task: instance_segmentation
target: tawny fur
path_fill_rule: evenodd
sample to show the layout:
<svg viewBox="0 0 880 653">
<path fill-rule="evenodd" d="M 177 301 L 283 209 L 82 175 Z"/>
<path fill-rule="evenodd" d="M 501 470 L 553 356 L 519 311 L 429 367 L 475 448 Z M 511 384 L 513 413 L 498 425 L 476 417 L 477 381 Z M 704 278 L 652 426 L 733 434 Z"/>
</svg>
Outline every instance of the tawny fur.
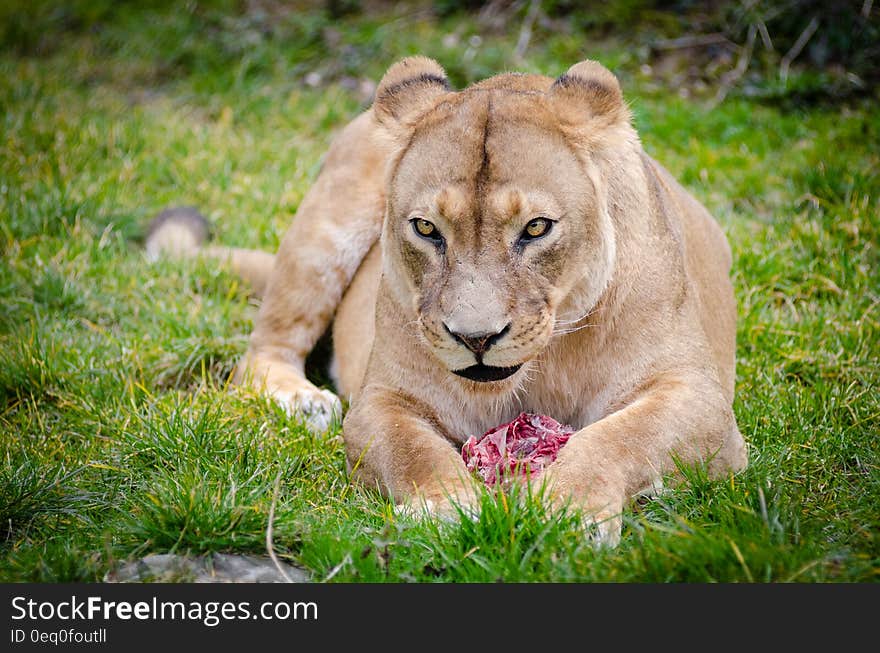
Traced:
<svg viewBox="0 0 880 653">
<path fill-rule="evenodd" d="M 418 57 L 394 65 L 379 85 L 375 105 L 355 120 L 335 139 L 321 173 L 303 202 L 279 250 L 238 378 L 263 389 L 320 428 L 340 409 L 334 397 L 314 387 L 302 374 L 305 357 L 332 321 L 337 389 L 353 402 L 343 424 L 348 461 L 355 477 L 381 488 L 403 506 L 426 506 L 438 513 L 451 512 L 451 502 L 472 504 L 476 493 L 457 450 L 463 440 L 527 411 L 547 414 L 578 429 L 545 474 L 555 502 L 572 501 L 599 522 L 606 541 L 616 541 L 625 502 L 683 464 L 705 463 L 714 477 L 744 468 L 747 450 L 732 413 L 736 308 L 729 276 L 732 255 L 722 231 L 705 209 L 641 148 L 615 76 L 596 62 L 581 62 L 556 80 L 536 75 L 502 75 L 453 93 L 438 63 Z M 523 365 L 511 378 L 479 384 L 452 373 L 475 363 L 474 354 L 448 332 L 495 333 L 509 329 L 483 356 L 485 364 L 500 367 Z M 542 215 L 556 221 L 547 236 L 524 245 L 517 239 L 527 222 Z M 442 248 L 418 236 L 409 222 L 416 217 L 431 221 L 445 237 Z"/>
</svg>

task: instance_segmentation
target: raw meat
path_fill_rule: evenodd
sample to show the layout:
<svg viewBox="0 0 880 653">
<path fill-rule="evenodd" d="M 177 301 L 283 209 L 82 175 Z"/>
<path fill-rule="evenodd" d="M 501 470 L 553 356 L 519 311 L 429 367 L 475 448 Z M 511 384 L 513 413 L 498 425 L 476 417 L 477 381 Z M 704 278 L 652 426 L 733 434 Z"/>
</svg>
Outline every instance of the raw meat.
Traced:
<svg viewBox="0 0 880 653">
<path fill-rule="evenodd" d="M 547 416 L 528 413 L 523 413 L 511 422 L 494 428 L 479 437 L 471 436 L 463 445 L 461 455 L 468 469 L 480 476 L 487 486 L 491 487 L 519 473 L 523 477 L 534 477 L 555 460 L 561 447 L 566 444 L 574 429 L 562 424 Z"/>
</svg>

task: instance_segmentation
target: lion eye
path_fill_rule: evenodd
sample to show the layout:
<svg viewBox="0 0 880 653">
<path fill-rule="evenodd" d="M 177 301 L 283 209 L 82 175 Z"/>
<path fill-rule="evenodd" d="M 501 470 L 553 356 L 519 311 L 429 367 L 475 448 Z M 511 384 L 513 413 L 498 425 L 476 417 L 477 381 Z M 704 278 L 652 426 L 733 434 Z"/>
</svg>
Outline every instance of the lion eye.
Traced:
<svg viewBox="0 0 880 653">
<path fill-rule="evenodd" d="M 429 221 L 420 218 L 416 218 L 411 221 L 414 229 L 417 234 L 422 237 L 431 240 L 436 241 L 440 239 L 440 235 L 435 225 Z"/>
<path fill-rule="evenodd" d="M 546 218 L 537 218 L 530 221 L 526 226 L 522 234 L 521 238 L 525 240 L 536 239 L 545 236 L 552 229 L 552 221 Z"/>
</svg>

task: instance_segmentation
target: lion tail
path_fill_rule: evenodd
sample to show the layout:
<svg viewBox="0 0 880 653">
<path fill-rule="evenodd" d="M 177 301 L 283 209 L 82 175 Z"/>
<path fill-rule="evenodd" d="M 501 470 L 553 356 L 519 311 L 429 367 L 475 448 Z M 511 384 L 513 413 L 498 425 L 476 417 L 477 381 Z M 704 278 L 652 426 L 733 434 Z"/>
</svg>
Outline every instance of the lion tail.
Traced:
<svg viewBox="0 0 880 653">
<path fill-rule="evenodd" d="M 230 265 L 234 271 L 250 284 L 255 295 L 260 297 L 264 295 L 276 256 L 266 251 L 206 245 L 211 235 L 211 226 L 207 219 L 194 207 L 174 207 L 163 210 L 150 223 L 145 241 L 146 256 L 151 260 L 156 260 L 162 257 L 183 258 L 207 257 Z"/>
</svg>

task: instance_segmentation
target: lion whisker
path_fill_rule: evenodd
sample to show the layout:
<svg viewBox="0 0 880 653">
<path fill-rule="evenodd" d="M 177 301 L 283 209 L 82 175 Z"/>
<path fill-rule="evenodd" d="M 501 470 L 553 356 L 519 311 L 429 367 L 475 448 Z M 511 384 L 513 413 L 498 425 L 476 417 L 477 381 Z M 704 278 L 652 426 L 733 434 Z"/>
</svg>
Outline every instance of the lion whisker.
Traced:
<svg viewBox="0 0 880 653">
<path fill-rule="evenodd" d="M 552 337 L 571 334 L 586 328 L 595 328 L 601 326 L 600 324 L 586 324 L 578 327 L 558 329 L 555 329 L 553 332 Z"/>
<path fill-rule="evenodd" d="M 568 326 L 579 322 L 591 316 L 605 307 L 599 306 L 594 306 L 579 317 L 572 320 L 556 320 L 555 325 L 558 326 Z"/>
</svg>

